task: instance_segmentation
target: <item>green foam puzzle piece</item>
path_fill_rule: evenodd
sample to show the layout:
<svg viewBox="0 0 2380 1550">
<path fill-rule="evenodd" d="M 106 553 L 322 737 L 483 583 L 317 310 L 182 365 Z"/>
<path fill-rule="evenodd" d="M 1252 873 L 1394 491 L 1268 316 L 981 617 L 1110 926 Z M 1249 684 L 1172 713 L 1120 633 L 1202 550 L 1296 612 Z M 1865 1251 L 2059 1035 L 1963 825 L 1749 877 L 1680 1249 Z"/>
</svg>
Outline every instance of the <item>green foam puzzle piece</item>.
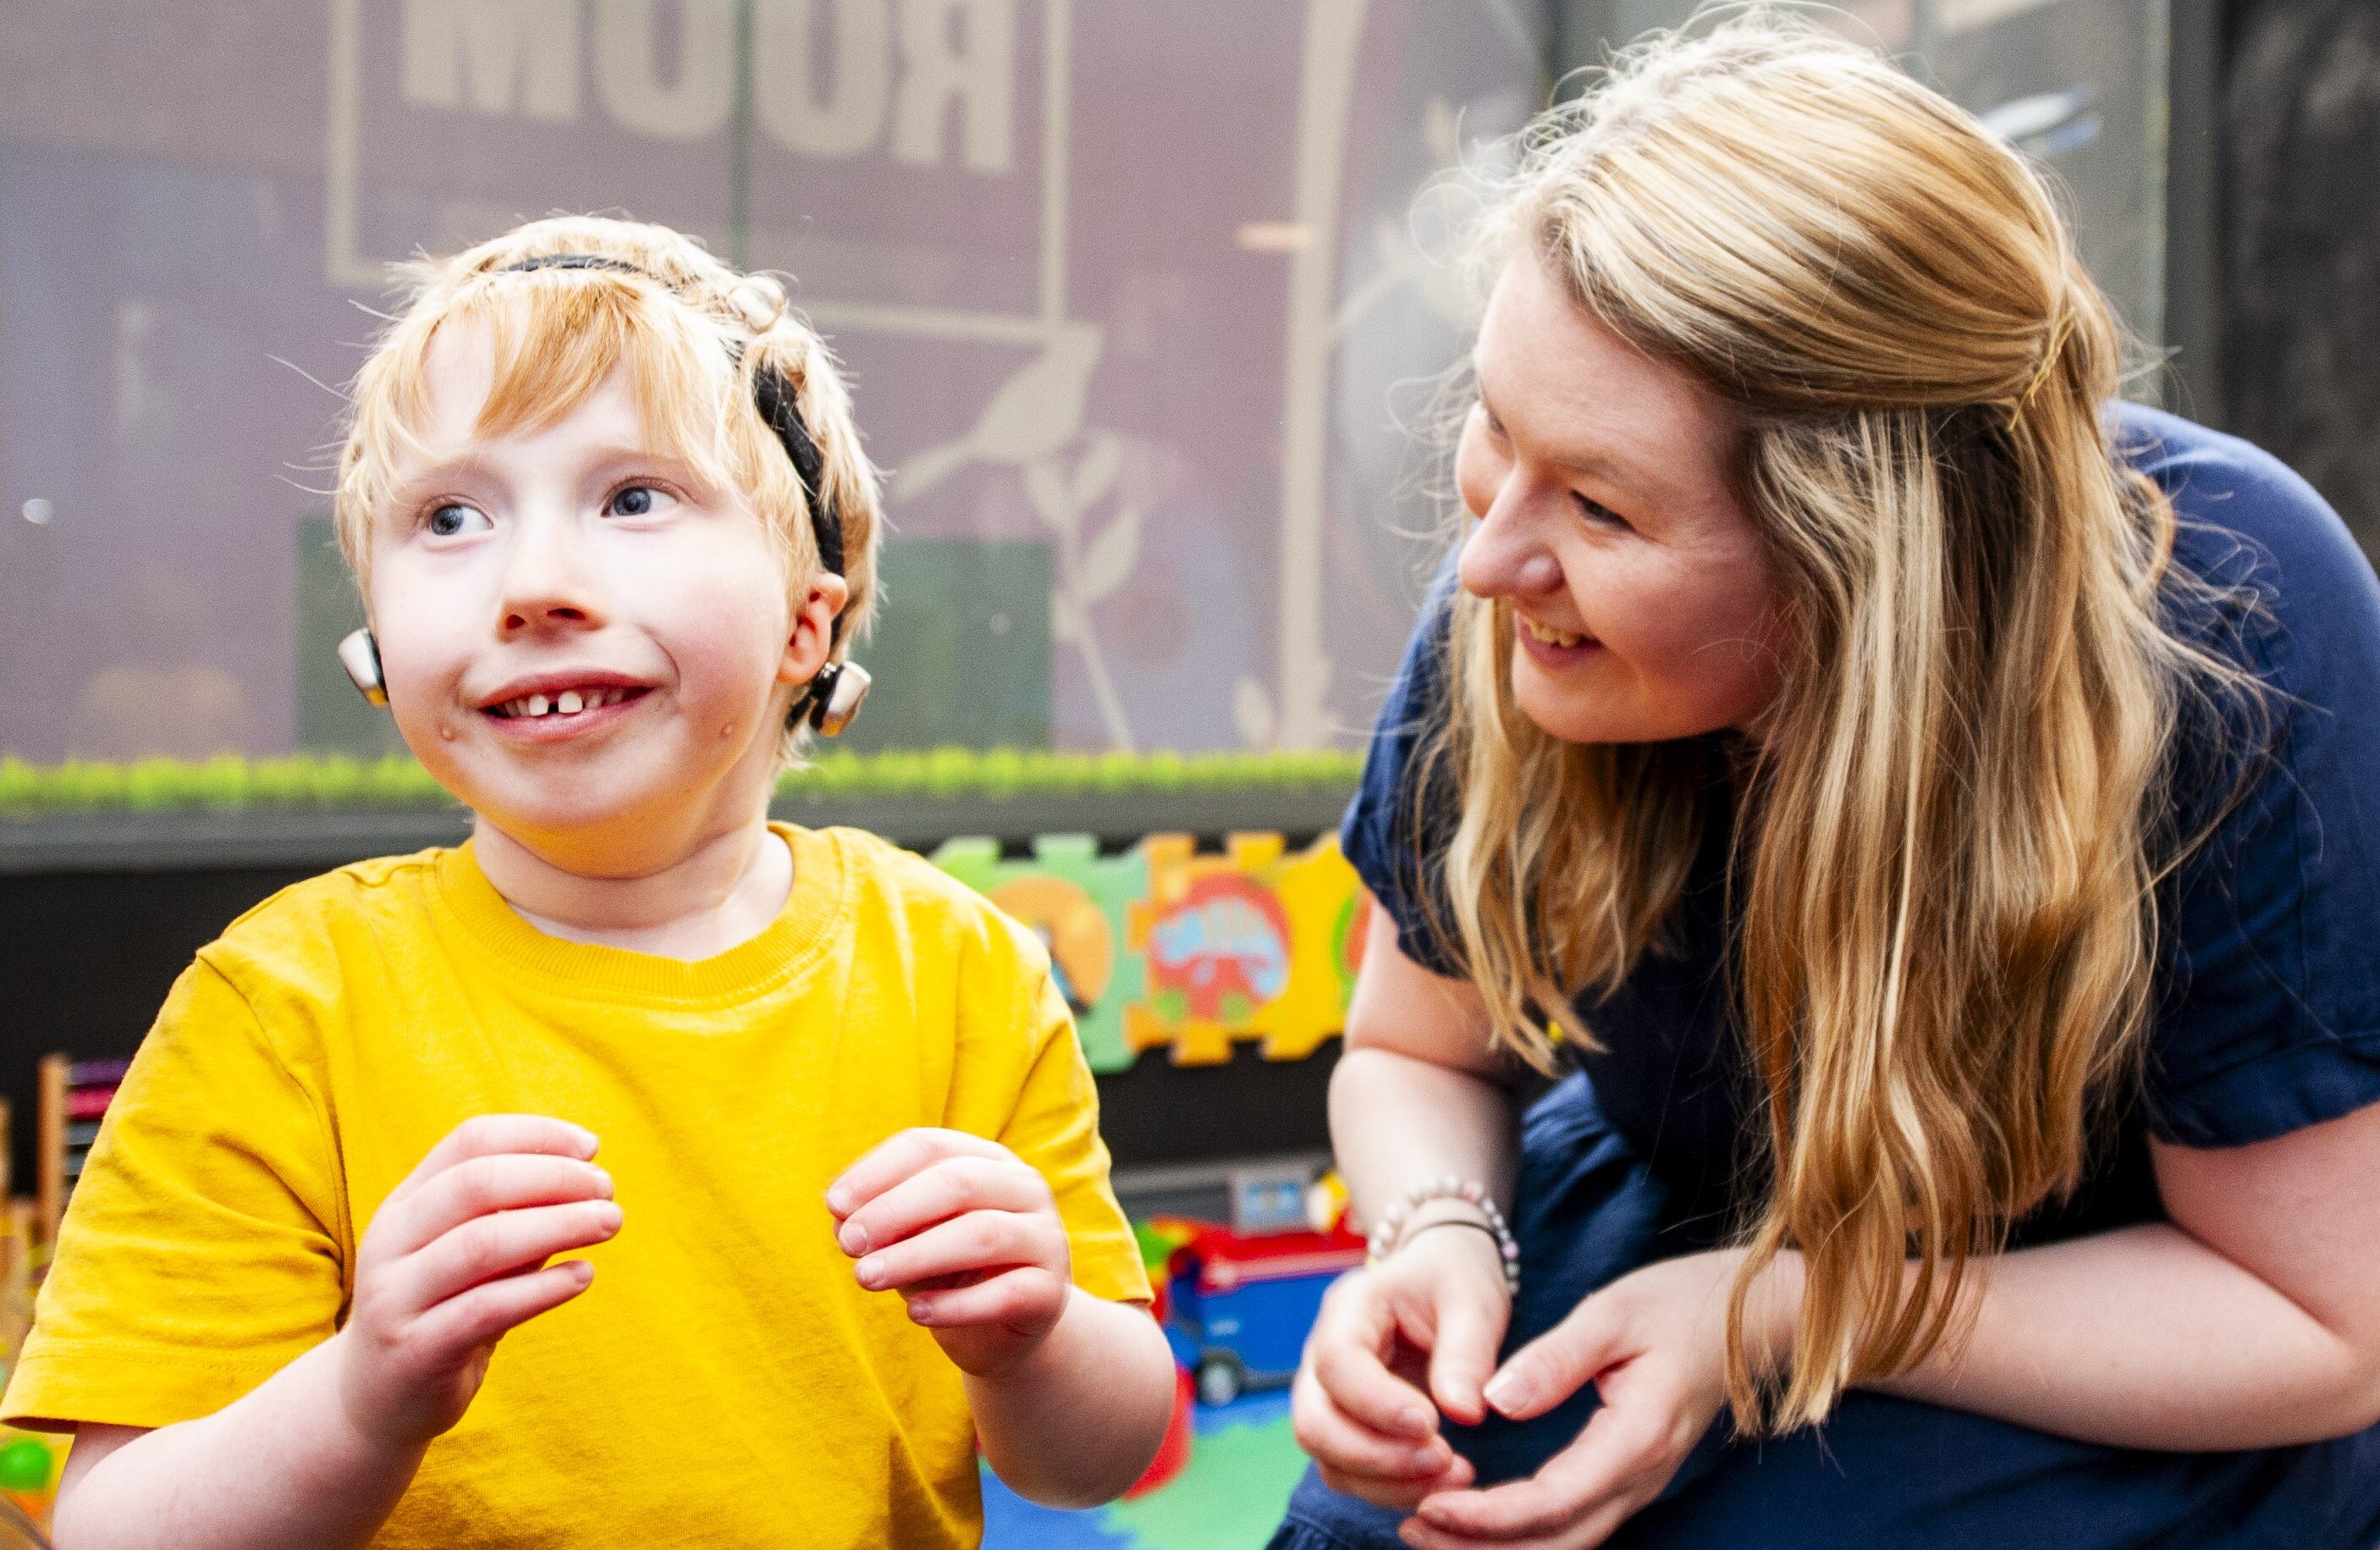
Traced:
<svg viewBox="0 0 2380 1550">
<path fill-rule="evenodd" d="M 1227 1424 L 1196 1436 L 1188 1463 L 1179 1476 L 1145 1496 L 1110 1504 L 1099 1509 L 1101 1528 L 1126 1535 L 1143 1550 L 1238 1550 L 1263 1544 L 1278 1526 L 1306 1462 L 1293 1437 L 1291 1419 L 1285 1412 L 1264 1423 Z"/>
<path fill-rule="evenodd" d="M 953 877 L 988 896 L 1010 882 L 1031 876 L 1049 876 L 1073 885 L 1092 901 L 1106 921 L 1111 942 L 1111 970 L 1107 984 L 1087 1011 L 1078 1014 L 1075 1023 L 1087 1062 L 1094 1072 L 1110 1073 L 1128 1068 L 1134 1061 L 1123 1038 L 1123 1008 L 1142 995 L 1146 983 L 1145 954 L 1129 946 L 1127 909 L 1146 897 L 1150 884 L 1146 858 L 1136 850 L 1115 856 L 1100 856 L 1095 836 L 1085 835 L 1038 836 L 1032 859 L 1002 859 L 996 840 L 976 836 L 951 839 L 937 848 L 929 859 Z"/>
</svg>

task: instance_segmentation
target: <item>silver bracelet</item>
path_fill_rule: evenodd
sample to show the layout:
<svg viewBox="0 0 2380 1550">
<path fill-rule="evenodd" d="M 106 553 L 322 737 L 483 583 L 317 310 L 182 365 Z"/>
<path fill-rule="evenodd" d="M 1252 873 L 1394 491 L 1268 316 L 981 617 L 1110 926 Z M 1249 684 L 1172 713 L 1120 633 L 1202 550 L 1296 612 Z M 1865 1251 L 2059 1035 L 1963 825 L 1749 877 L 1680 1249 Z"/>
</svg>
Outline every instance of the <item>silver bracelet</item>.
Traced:
<svg viewBox="0 0 2380 1550">
<path fill-rule="evenodd" d="M 1377 1265 L 1388 1259 L 1404 1241 L 1404 1225 L 1417 1207 L 1435 1200 L 1454 1199 L 1476 1207 L 1485 1218 L 1484 1228 L 1495 1239 L 1508 1291 L 1517 1296 L 1520 1283 L 1519 1247 L 1496 1203 L 1481 1183 L 1449 1175 L 1414 1187 L 1402 1201 L 1390 1207 L 1370 1231 L 1366 1264 Z"/>
</svg>

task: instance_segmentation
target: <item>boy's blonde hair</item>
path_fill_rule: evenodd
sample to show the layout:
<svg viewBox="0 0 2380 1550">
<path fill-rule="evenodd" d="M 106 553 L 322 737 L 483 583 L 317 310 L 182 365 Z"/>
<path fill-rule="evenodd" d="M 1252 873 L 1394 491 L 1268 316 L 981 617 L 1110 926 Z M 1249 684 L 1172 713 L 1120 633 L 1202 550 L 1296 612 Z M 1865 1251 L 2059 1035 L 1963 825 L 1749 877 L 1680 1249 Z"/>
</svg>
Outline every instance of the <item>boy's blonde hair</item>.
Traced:
<svg viewBox="0 0 2380 1550">
<path fill-rule="evenodd" d="M 844 382 L 823 340 L 788 306 L 782 284 L 768 275 L 739 275 L 690 237 L 663 226 L 605 217 L 560 216 L 531 222 L 455 256 L 399 266 L 409 294 L 355 380 L 349 432 L 338 463 L 334 511 L 341 549 L 369 601 L 370 532 L 407 456 L 416 454 L 430 405 L 425 365 L 437 331 L 453 323 L 484 328 L 492 345 L 493 378 L 475 430 L 489 436 L 541 429 L 567 416 L 617 371 L 625 371 L 649 445 L 750 501 L 784 563 L 789 599 L 797 604 L 820 563 L 809 499 L 785 446 L 756 402 L 756 374 L 772 371 L 793 388 L 800 417 L 821 457 L 818 495 L 838 521 L 849 598 L 832 655 L 840 661 L 865 630 L 875 604 L 879 478 L 863 451 Z M 513 271 L 507 266 L 563 254 L 601 262 Z"/>
<path fill-rule="evenodd" d="M 2195 584 L 2168 565 L 2177 517 L 2158 489 L 2116 458 L 2104 409 L 2119 387 L 2119 332 L 2038 174 L 1972 116 L 1877 56 L 1782 13 L 1759 9 L 1630 50 L 1583 101 L 1542 118 L 1482 235 L 1487 262 L 1541 262 L 1585 313 L 1717 395 L 1739 439 L 1734 480 L 1773 564 L 1787 629 L 1779 693 L 1731 775 L 1712 742 L 1569 745 L 1536 727 L 1511 695 L 1509 604 L 1458 594 L 1450 649 L 1451 717 L 1423 752 L 1421 789 L 1451 786 L 1459 816 L 1443 864 L 1445 945 L 1485 995 L 1498 1041 L 1542 1065 L 1550 1056 L 1538 1022 L 1585 992 L 1616 987 L 1670 931 L 1704 832 L 1735 804 L 1731 975 L 1767 1133 L 1768 1192 L 1747 1214 L 1730 1340 L 1730 1393 L 1741 1419 L 1816 1423 L 1851 1384 L 1912 1366 L 1954 1330 L 1973 1255 L 1992 1251 L 2016 1219 L 2078 1184 L 2119 1081 L 2137 1070 L 2152 1006 L 2157 880 L 2192 836 L 2172 833 L 2168 756 L 2182 707 L 2204 698 L 2252 702 L 2244 674 L 2166 629 L 2160 605 Z M 1783 1383 L 1768 1395 L 1740 1341 L 1751 1278 L 1789 1247 L 1805 1257 L 1807 1286 Z"/>
</svg>

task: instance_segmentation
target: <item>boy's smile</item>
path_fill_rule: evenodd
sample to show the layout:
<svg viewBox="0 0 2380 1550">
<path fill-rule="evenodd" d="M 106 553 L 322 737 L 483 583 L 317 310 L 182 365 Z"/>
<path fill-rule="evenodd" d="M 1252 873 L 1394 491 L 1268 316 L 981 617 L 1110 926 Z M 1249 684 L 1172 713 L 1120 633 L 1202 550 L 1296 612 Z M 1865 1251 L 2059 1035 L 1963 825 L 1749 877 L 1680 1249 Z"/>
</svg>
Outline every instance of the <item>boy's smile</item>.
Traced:
<svg viewBox="0 0 2380 1550">
<path fill-rule="evenodd" d="M 506 836 L 555 866 L 583 876 L 643 876 L 671 865 L 708 839 L 759 821 L 773 780 L 780 728 L 791 689 L 817 670 L 840 580 L 820 577 L 798 616 L 791 604 L 784 555 L 740 493 L 713 488 L 678 459 L 650 448 L 628 371 L 621 370 L 552 422 L 485 431 L 480 422 L 494 372 L 486 333 L 466 327 L 438 336 L 426 359 L 427 402 L 415 445 L 370 532 L 370 603 L 395 715 L 408 744 L 438 780 Z"/>
<path fill-rule="evenodd" d="M 620 719 L 607 712 L 623 712 L 651 690 L 650 686 L 606 672 L 557 671 L 536 675 L 503 690 L 480 706 L 481 713 L 501 724 L 504 736 L 548 740 L 583 735 Z"/>
</svg>

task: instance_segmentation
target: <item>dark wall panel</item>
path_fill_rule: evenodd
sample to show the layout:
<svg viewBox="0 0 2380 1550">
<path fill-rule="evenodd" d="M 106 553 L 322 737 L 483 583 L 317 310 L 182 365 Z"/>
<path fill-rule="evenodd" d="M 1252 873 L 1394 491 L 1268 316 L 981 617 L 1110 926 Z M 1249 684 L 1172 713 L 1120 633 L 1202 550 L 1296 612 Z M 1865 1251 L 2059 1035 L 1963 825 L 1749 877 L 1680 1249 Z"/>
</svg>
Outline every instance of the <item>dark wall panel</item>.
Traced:
<svg viewBox="0 0 2380 1550">
<path fill-rule="evenodd" d="M 175 980 L 197 950 L 242 912 L 309 871 L 195 870 L 177 873 L 66 873 L 0 875 L 0 1091 L 13 1105 L 11 1162 L 18 1193 L 30 1193 L 37 1066 L 42 1055 L 60 1050 L 81 1060 L 130 1056 Z"/>
<path fill-rule="evenodd" d="M 2344 516 L 2369 555 L 2380 555 L 2380 6 L 2370 0 L 2232 0 L 2227 12 L 2221 250 L 2224 297 L 2225 406 L 2230 428 L 2278 455 L 2310 479 Z"/>
</svg>

